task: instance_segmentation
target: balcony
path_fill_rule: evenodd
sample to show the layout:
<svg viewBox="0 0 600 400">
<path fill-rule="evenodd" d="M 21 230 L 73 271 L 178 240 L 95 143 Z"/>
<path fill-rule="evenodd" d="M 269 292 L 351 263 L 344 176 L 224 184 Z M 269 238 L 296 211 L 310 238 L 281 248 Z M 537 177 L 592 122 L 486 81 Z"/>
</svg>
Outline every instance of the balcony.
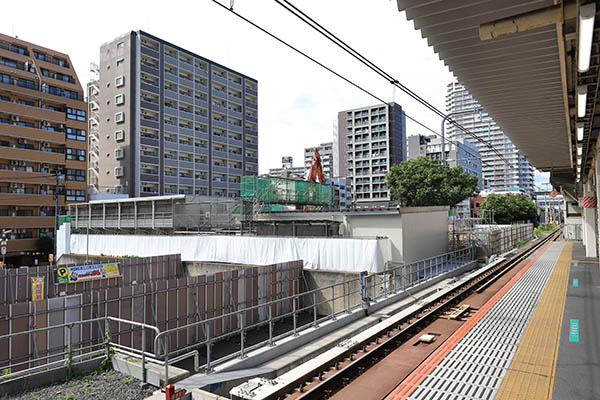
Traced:
<svg viewBox="0 0 600 400">
<path fill-rule="evenodd" d="M 2 111 L 9 114 L 20 115 L 30 115 L 35 112 L 36 118 L 51 122 L 60 123 L 66 123 L 66 114 L 63 110 L 63 112 L 54 111 L 47 109 L 39 107 L 26 105 L 7 101 L 2 101 L 0 104 Z"/>
<path fill-rule="evenodd" d="M 46 227 L 50 228 L 54 226 L 55 218 L 52 216 L 48 217 L 48 216 L 41 217 L 37 216 L 8 216 L 6 217 L 0 217 L 0 227 L 5 228 L 17 228 L 21 229 L 26 228 L 33 228 Z"/>
<path fill-rule="evenodd" d="M 63 133 L 55 132 L 41 129 L 9 124 L 0 124 L 0 128 L 2 136 L 7 136 L 24 139 L 45 142 L 60 144 L 65 144 L 66 138 Z M 1 102 L 0 106 L 3 105 Z"/>
</svg>

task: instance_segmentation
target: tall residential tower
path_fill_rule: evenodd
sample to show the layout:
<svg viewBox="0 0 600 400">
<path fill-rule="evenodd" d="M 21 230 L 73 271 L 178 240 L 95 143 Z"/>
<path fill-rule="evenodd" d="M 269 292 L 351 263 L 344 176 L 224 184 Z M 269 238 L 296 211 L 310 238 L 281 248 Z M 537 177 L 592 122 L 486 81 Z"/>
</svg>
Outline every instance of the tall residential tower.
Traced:
<svg viewBox="0 0 600 400">
<path fill-rule="evenodd" d="M 56 222 L 56 210 L 60 214 L 66 202 L 86 202 L 87 136 L 87 106 L 84 100 L 83 91 L 68 55 L 4 35 L 0 35 L 0 231 L 11 230 L 7 235 L 7 263 L 18 265 L 33 264 L 32 258 L 38 258 L 37 252 L 52 253 L 52 242 L 44 237 L 53 238 Z"/>
<path fill-rule="evenodd" d="M 128 33 L 102 45 L 100 50 L 99 103 L 98 187 L 100 191 L 126 192 L 132 197 L 173 194 L 189 194 L 240 197 L 240 176 L 258 174 L 257 80 L 251 78 L 142 31 Z"/>
<path fill-rule="evenodd" d="M 351 178 L 355 206 L 388 205 L 390 199 L 385 182 L 385 176 L 391 166 L 406 160 L 406 137 L 405 116 L 400 105 L 393 103 L 388 103 L 338 112 L 338 156 L 334 158 L 339 159 L 340 176 Z"/>
<path fill-rule="evenodd" d="M 491 144 L 502 156 L 504 160 L 485 144 L 477 141 L 466 133 L 450 123 L 446 123 L 446 133 L 449 138 L 466 139 L 476 144 L 482 158 L 482 171 L 485 188 L 498 191 L 521 190 L 525 192 L 534 193 L 534 169 L 525 157 L 518 150 L 502 130 L 461 84 L 454 82 L 447 85 L 446 104 L 446 110 L 454 120 L 486 142 Z"/>
</svg>

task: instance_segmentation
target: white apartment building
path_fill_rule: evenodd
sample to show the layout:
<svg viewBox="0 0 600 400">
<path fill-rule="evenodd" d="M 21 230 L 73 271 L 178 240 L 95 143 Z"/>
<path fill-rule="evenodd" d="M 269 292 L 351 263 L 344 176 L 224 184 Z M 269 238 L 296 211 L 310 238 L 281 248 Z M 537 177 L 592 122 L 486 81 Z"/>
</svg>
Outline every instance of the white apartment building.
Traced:
<svg viewBox="0 0 600 400">
<path fill-rule="evenodd" d="M 342 111 L 338 113 L 338 156 L 341 177 L 351 177 L 352 189 L 356 206 L 388 205 L 390 200 L 385 181 L 385 177 L 391 166 L 406 160 L 406 137 L 405 116 L 400 105 L 393 103 L 388 103 Z"/>
</svg>

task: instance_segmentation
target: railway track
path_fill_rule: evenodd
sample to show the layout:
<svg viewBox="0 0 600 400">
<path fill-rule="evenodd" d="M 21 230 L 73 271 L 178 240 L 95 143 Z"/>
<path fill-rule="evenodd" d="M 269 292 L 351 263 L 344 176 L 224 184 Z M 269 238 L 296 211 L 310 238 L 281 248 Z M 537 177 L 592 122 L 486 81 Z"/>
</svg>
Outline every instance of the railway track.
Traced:
<svg viewBox="0 0 600 400">
<path fill-rule="evenodd" d="M 521 253 L 496 265 L 464 282 L 434 303 L 424 304 L 414 312 L 398 322 L 393 328 L 375 334 L 358 346 L 354 346 L 352 351 L 337 360 L 333 360 L 315 374 L 305 377 L 284 394 L 280 394 L 274 398 L 283 399 L 325 399 L 333 397 L 347 398 L 356 398 L 352 396 L 335 396 L 339 392 L 380 362 L 401 346 L 416 338 L 418 334 L 438 320 L 454 311 L 458 319 L 468 317 L 470 312 L 469 307 L 459 306 L 461 302 L 469 296 L 481 293 L 490 288 L 506 274 L 547 243 L 556 239 L 560 234 L 560 230 L 556 230 L 538 243 Z M 431 335 L 426 339 L 433 340 L 437 337 Z M 439 343 L 447 337 L 439 337 Z M 370 384 L 377 385 L 377 381 Z"/>
</svg>

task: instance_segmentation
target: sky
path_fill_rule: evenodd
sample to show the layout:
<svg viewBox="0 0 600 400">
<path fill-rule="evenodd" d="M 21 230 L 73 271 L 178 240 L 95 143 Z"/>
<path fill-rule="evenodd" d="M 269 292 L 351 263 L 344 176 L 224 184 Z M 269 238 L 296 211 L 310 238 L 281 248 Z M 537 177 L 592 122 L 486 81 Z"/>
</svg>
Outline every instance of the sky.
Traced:
<svg viewBox="0 0 600 400">
<path fill-rule="evenodd" d="M 304 148 L 333 140 L 333 125 L 339 111 L 379 103 L 375 99 L 314 64 L 209 0 L 183 1 L 112 1 L 92 2 L 72 0 L 53 2 L 31 0 L 27 2 L 30 12 L 23 12 L 23 4 L 19 2 L 4 3 L 0 26 L 3 33 L 68 54 L 83 85 L 91 79 L 90 62 L 99 62 L 99 45 L 131 30 L 142 30 L 258 80 L 259 173 L 267 172 L 269 168 L 281 167 L 281 156 L 294 156 L 294 166 L 302 166 Z M 305 0 L 293 2 L 296 6 L 390 74 L 444 112 L 446 85 L 453 80 L 452 74 L 397 7 L 394 0 Z M 272 0 L 233 0 L 234 10 L 328 66 L 386 101 L 397 101 L 408 114 L 439 133 L 440 118 L 400 91 L 306 25 Z M 407 120 L 407 135 L 430 134 L 426 130 Z M 547 174 L 536 175 L 536 182 L 548 181 Z M 231 0 L 218 0 L 229 7 Z"/>
</svg>

